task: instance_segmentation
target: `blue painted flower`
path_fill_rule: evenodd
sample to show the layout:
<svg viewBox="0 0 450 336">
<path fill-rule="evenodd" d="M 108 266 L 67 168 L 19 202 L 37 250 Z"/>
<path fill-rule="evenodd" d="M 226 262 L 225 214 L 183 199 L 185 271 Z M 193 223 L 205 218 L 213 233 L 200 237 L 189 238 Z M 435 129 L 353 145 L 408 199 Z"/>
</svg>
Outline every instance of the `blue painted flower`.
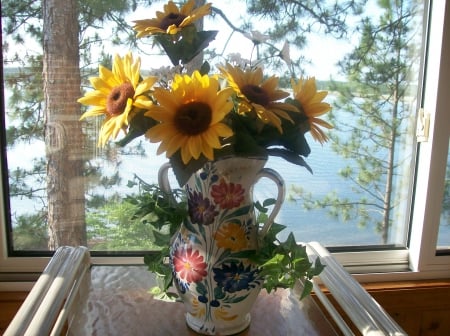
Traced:
<svg viewBox="0 0 450 336">
<path fill-rule="evenodd" d="M 208 225 L 213 223 L 215 216 L 219 213 L 215 209 L 215 205 L 211 203 L 210 198 L 203 198 L 202 193 L 188 191 L 188 201 L 189 215 L 192 222 L 197 224 L 204 225 Z"/>
<path fill-rule="evenodd" d="M 250 288 L 254 288 L 259 281 L 257 277 L 257 269 L 251 270 L 251 265 L 246 266 L 245 268 L 242 262 L 238 263 L 232 262 L 228 265 L 224 263 L 221 268 L 213 268 L 214 275 L 214 279 L 217 283 L 219 287 L 223 287 L 224 291 L 232 293 L 242 290 L 249 290 Z"/>
</svg>

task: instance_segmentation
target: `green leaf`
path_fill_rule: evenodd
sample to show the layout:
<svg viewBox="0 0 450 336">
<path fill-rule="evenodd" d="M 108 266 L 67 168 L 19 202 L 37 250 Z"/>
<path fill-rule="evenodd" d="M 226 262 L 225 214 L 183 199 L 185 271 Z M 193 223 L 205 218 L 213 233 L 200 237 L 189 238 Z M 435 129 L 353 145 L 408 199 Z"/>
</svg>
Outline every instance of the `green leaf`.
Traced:
<svg viewBox="0 0 450 336">
<path fill-rule="evenodd" d="M 236 303 L 240 302 L 244 300 L 248 297 L 249 294 L 245 294 L 247 295 L 236 296 L 234 297 L 230 297 L 224 300 L 223 301 L 223 302 L 228 303 Z"/>
<path fill-rule="evenodd" d="M 257 219 L 256 218 L 258 224 L 259 223 L 266 223 L 269 217 L 266 213 L 259 213 Z"/>
<path fill-rule="evenodd" d="M 230 218 L 237 217 L 248 214 L 252 206 L 250 205 L 248 206 L 246 206 L 239 208 L 226 216 L 225 215 L 225 219 Z"/>
<path fill-rule="evenodd" d="M 208 160 L 202 154 L 199 159 L 195 160 L 190 160 L 187 165 L 183 163 L 180 150 L 179 150 L 173 154 L 170 159 L 169 159 L 175 176 L 180 187 L 184 186 L 189 179 L 192 175 L 194 173 L 203 167 Z"/>
<path fill-rule="evenodd" d="M 169 292 L 162 292 L 162 293 L 154 295 L 154 298 L 161 301 L 170 302 L 175 302 L 177 301 L 179 297 L 177 293 Z"/>
<path fill-rule="evenodd" d="M 268 207 L 273 205 L 276 204 L 277 200 L 273 198 L 268 198 L 270 199 L 267 199 L 263 201 L 263 205 L 264 207 Z"/>
<path fill-rule="evenodd" d="M 128 131 L 125 137 L 115 143 L 123 147 L 129 143 L 136 138 L 141 136 L 145 134 L 147 130 L 158 123 L 153 119 L 144 115 L 146 111 L 142 110 L 131 119 Z"/>
<path fill-rule="evenodd" d="M 224 292 L 222 287 L 217 286 L 217 287 L 214 288 L 214 298 L 218 300 L 220 300 L 224 298 L 225 296 L 225 292 Z"/>
<path fill-rule="evenodd" d="M 285 229 L 287 226 L 281 224 L 275 223 L 273 223 L 269 231 L 270 234 L 276 235 Z"/>
<path fill-rule="evenodd" d="M 313 171 L 312 168 L 307 164 L 303 157 L 292 151 L 286 149 L 278 148 L 268 148 L 267 151 L 268 155 L 281 157 L 287 161 L 297 165 L 305 167 L 312 175 Z"/>
<path fill-rule="evenodd" d="M 245 251 L 234 252 L 229 255 L 230 258 L 247 258 L 251 259 L 258 254 L 256 250 L 243 250 Z"/>
<path fill-rule="evenodd" d="M 208 292 L 206 287 L 205 286 L 202 282 L 199 282 L 195 284 L 196 288 L 196 290 L 199 294 L 206 295 L 207 295 Z"/>
<path fill-rule="evenodd" d="M 268 209 L 258 201 L 254 203 L 256 209 L 261 212 L 265 213 L 268 212 Z"/>
<path fill-rule="evenodd" d="M 306 280 L 304 283 L 304 285 L 303 290 L 301 294 L 300 299 L 301 300 L 306 297 L 310 294 L 313 288 L 313 284 L 310 280 Z"/>
<path fill-rule="evenodd" d="M 210 42 L 214 40 L 218 32 L 219 31 L 196 31 L 195 25 L 192 25 L 187 27 L 183 28 L 181 32 L 173 36 L 174 35 L 163 34 L 155 36 L 155 40 L 160 44 L 168 56 L 174 66 L 181 64 L 188 64 L 191 60 L 208 46 Z"/>
<path fill-rule="evenodd" d="M 275 269 L 279 270 L 282 266 L 284 264 L 285 264 L 286 259 L 285 255 L 279 254 L 277 254 L 272 257 L 272 258 L 268 260 L 264 263 L 261 266 L 264 272 L 268 272 L 271 269 Z"/>
<path fill-rule="evenodd" d="M 157 246 L 161 246 L 162 247 L 167 246 L 170 244 L 171 234 L 165 234 L 155 230 L 152 231 L 154 238 L 154 242 Z"/>
</svg>

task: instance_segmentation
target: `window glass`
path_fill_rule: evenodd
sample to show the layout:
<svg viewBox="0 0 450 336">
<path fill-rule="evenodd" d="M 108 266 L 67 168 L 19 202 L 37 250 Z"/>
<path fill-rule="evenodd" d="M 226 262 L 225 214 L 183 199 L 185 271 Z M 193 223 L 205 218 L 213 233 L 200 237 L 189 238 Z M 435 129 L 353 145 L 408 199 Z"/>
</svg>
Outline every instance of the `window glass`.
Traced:
<svg viewBox="0 0 450 336">
<path fill-rule="evenodd" d="M 450 250 L 450 145 L 449 148 L 449 153 L 447 159 L 447 164 L 445 177 L 444 188 L 444 193 L 442 205 L 442 209 L 440 217 L 440 222 L 437 246 L 438 244 L 438 249 L 445 249 Z"/>
<path fill-rule="evenodd" d="M 423 3 L 419 1 L 403 1 L 389 2 L 368 1 L 360 12 L 344 11 L 345 27 L 323 26 L 310 17 L 305 19 L 308 28 L 298 33 L 298 39 L 289 34 L 291 58 L 298 61 L 296 76 L 315 76 L 319 90 L 328 90 L 326 101 L 333 105 L 333 111 L 322 118 L 334 125 L 334 129 L 325 131 L 331 140 L 321 145 L 308 135 L 307 140 L 312 152 L 305 159 L 313 172 L 272 157 L 266 166 L 278 171 L 287 184 L 287 197 L 276 221 L 287 226 L 301 242 L 315 240 L 329 246 L 406 246 L 411 196 L 412 169 L 415 156 L 415 119 L 420 88 L 423 18 Z M 123 148 L 110 143 L 104 148 L 97 148 L 98 131 L 102 120 L 92 118 L 81 122 L 79 118 L 85 110 L 77 103 L 72 92 L 59 97 L 60 109 L 67 111 L 79 110 L 68 115 L 64 113 L 52 119 L 46 114 L 43 86 L 43 62 L 41 41 L 43 24 L 38 15 L 40 8 L 26 7 L 20 17 L 10 1 L 2 1 L 3 72 L 5 105 L 5 139 L 8 186 L 10 213 L 9 229 L 11 251 L 50 250 L 59 244 L 58 235 L 67 236 L 69 242 L 84 244 L 97 251 L 123 251 L 148 250 L 154 247 L 147 238 L 151 235 L 150 228 L 141 221 L 132 219 L 135 209 L 132 202 L 124 202 L 126 196 L 136 197 L 143 187 L 142 181 L 150 184 L 157 183 L 157 170 L 168 159 L 156 153 L 158 146 L 140 137 Z M 157 10 L 161 10 L 165 2 L 159 2 L 150 8 L 132 8 L 133 2 L 123 1 L 123 7 L 109 9 L 114 15 L 107 15 L 107 9 L 98 7 L 97 16 L 82 6 L 79 22 L 81 95 L 92 89 L 87 78 L 98 75 L 98 63 L 111 68 L 112 55 L 116 52 L 123 56 L 129 49 L 142 58 L 141 70 L 145 76 L 166 70 L 169 63 L 152 44 L 150 39 L 134 41 L 130 37 L 132 20 L 149 18 Z M 270 15 L 262 21 L 257 20 L 257 14 L 245 15 L 245 3 L 240 1 L 221 1 L 215 3 L 240 31 L 234 31 L 218 12 L 204 20 L 204 29 L 221 29 L 216 39 L 210 46 L 214 62 L 221 62 L 240 53 L 242 57 L 255 60 L 275 51 L 263 43 L 255 46 L 239 32 L 259 31 L 268 35 Z M 276 63 L 266 67 L 280 78 L 280 86 L 289 90 L 287 66 Z M 270 182 L 261 181 L 255 189 L 255 199 L 261 200 L 275 196 Z M 443 223 L 440 236 L 444 245 L 448 244 L 448 225 Z M 285 37 L 269 42 L 281 51 Z M 75 78 L 73 69 L 66 69 L 65 78 Z M 65 181 L 71 174 L 73 179 L 64 186 Z M 258 10 L 257 2 L 253 2 L 253 10 Z M 178 187 L 172 175 L 172 187 Z M 68 159 L 57 156 L 64 152 Z M 50 231 L 49 223 L 57 223 Z M 240 8 L 230 12 L 226 8 Z"/>
</svg>

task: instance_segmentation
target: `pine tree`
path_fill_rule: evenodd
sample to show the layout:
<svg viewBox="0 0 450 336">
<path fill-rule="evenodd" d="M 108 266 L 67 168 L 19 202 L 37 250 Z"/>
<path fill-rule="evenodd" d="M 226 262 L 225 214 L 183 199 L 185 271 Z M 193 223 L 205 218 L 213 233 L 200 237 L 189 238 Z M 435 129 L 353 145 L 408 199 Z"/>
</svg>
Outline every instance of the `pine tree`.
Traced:
<svg viewBox="0 0 450 336">
<path fill-rule="evenodd" d="M 414 22 L 421 6 L 420 2 L 412 1 L 387 1 L 378 1 L 380 12 L 379 20 L 367 17 L 359 24 L 360 37 L 358 45 L 339 64 L 348 81 L 344 84 L 336 82 L 332 89 L 338 96 L 330 116 L 336 130 L 331 133 L 332 149 L 346 161 L 348 165 L 340 171 L 340 175 L 359 198 L 351 199 L 340 197 L 338 192 L 332 193 L 320 200 L 315 200 L 301 191 L 297 194 L 302 196 L 307 208 L 328 208 L 330 214 L 343 220 L 356 219 L 361 227 L 373 222 L 384 244 L 389 242 L 389 233 L 394 217 L 395 211 L 407 197 L 398 190 L 409 188 L 395 188 L 396 184 L 408 183 L 409 173 L 402 170 L 404 166 L 412 167 L 412 156 L 400 157 L 400 146 L 412 148 L 412 125 L 411 103 L 417 95 L 417 87 L 410 85 L 418 80 L 418 52 L 415 48 L 415 43 L 422 33 L 416 29 L 421 27 Z"/>
<path fill-rule="evenodd" d="M 8 68 L 4 76 L 6 85 L 11 91 L 11 96 L 7 104 L 9 125 L 5 132 L 9 150 L 21 143 L 44 143 L 44 137 L 49 156 L 45 161 L 45 152 L 34 161 L 31 168 L 19 168 L 9 171 L 9 187 L 10 197 L 25 198 L 37 200 L 43 205 L 41 209 L 28 209 L 28 213 L 17 215 L 13 213 L 14 235 L 15 242 L 21 239 L 18 235 L 33 235 L 39 227 L 39 232 L 45 232 L 48 227 L 54 228 L 51 232 L 50 249 L 62 244 L 86 244 L 83 175 L 89 173 L 91 177 L 90 181 L 98 179 L 105 184 L 116 182 L 116 177 L 100 178 L 101 168 L 91 165 L 86 171 L 84 160 L 87 156 L 80 154 L 86 147 L 82 141 L 81 126 L 78 119 L 81 114 L 80 108 L 76 101 L 81 95 L 80 88 L 80 75 L 84 77 L 89 76 L 89 71 L 84 70 L 80 73 L 78 58 L 81 57 L 82 63 L 88 65 L 92 62 L 90 47 L 96 44 L 101 46 L 103 42 L 112 38 L 112 43 L 134 44 L 134 37 L 124 18 L 125 13 L 136 8 L 137 1 L 118 0 L 103 2 L 88 0 L 72 1 L 68 4 L 52 1 L 36 1 L 32 2 L 4 0 L 2 4 L 2 25 L 4 37 L 3 42 L 4 65 L 15 64 L 15 68 Z M 89 28 L 102 25 L 111 21 L 116 22 L 115 28 L 105 36 L 91 35 L 87 33 Z M 41 241 L 28 240 L 28 249 L 42 249 Z M 15 52 L 16 46 L 27 46 L 25 53 Z M 66 71 L 65 80 L 48 77 L 62 75 L 59 71 Z M 71 20 L 71 22 L 57 21 L 62 15 L 67 15 L 61 20 Z M 104 52 L 104 60 L 110 60 L 111 56 Z M 46 32 L 43 31 L 43 21 L 47 22 Z M 54 154 L 59 154 L 59 163 L 55 159 Z M 45 39 L 47 43 L 45 51 L 42 43 Z M 16 249 L 24 244 L 14 244 Z M 44 79 L 46 93 L 44 101 Z M 68 61 L 63 64 L 55 64 L 62 61 Z M 63 31 L 68 35 L 58 35 Z M 62 39 L 54 42 L 55 37 Z M 69 36 L 73 39 L 68 43 Z M 56 8 L 60 4 L 63 8 Z M 72 12 L 66 13 L 70 8 Z"/>
</svg>

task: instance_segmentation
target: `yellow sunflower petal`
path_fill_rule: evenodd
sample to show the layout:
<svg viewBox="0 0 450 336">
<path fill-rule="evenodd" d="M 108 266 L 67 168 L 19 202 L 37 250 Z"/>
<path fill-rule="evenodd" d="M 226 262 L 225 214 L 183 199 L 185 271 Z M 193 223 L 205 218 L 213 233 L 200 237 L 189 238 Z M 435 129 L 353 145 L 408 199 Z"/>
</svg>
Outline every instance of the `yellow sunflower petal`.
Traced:
<svg viewBox="0 0 450 336">
<path fill-rule="evenodd" d="M 232 131 L 222 121 L 225 116 L 232 108 L 232 104 L 229 100 L 233 90 L 227 90 L 219 91 L 219 84 L 217 78 L 206 75 L 202 76 L 197 70 L 191 75 L 179 75 L 175 76 L 171 89 L 156 88 L 154 94 L 159 105 L 152 106 L 146 114 L 161 122 L 146 133 L 151 142 L 161 141 L 158 151 L 166 151 L 166 155 L 169 157 L 179 150 L 183 161 L 186 165 L 192 159 L 197 159 L 202 155 L 209 159 L 213 159 L 214 148 L 220 148 L 220 138 L 232 135 Z M 187 122 L 179 123 L 180 117 Z M 209 116 L 203 115 L 210 112 Z"/>
<path fill-rule="evenodd" d="M 84 96 L 82 97 L 77 100 L 81 104 L 89 106 L 89 105 L 96 106 L 102 106 L 104 107 L 106 103 L 106 98 L 104 95 L 97 91 L 91 91 L 93 92 L 89 92 Z"/>
<path fill-rule="evenodd" d="M 102 115 L 106 117 L 101 126 L 98 144 L 102 146 L 111 138 L 116 138 L 120 131 L 126 131 L 131 118 L 137 113 L 137 108 L 148 109 L 152 106 L 152 102 L 149 96 L 145 95 L 151 88 L 156 81 L 155 77 L 150 77 L 145 80 L 141 81 L 140 70 L 140 57 L 134 58 L 130 52 L 123 56 L 115 55 L 113 61 L 112 69 L 111 70 L 99 65 L 99 77 L 94 77 L 90 78 L 90 82 L 96 90 L 87 93 L 77 101 L 82 104 L 93 107 L 82 115 L 80 119 Z"/>
<path fill-rule="evenodd" d="M 197 20 L 211 13 L 210 8 L 212 4 L 206 4 L 194 9 L 195 4 L 195 0 L 189 0 L 180 9 L 172 0 L 163 6 L 163 11 L 156 11 L 156 18 L 141 20 L 137 20 L 133 22 L 134 24 L 133 28 L 137 33 L 137 37 L 139 38 L 151 35 L 164 33 L 169 34 L 175 34 L 185 27 L 190 25 Z M 183 20 L 179 23 L 171 24 L 167 26 L 165 19 L 170 16 L 177 16 Z"/>
<path fill-rule="evenodd" d="M 142 81 L 136 86 L 135 87 L 135 96 L 138 96 L 144 93 L 149 91 L 151 89 L 158 79 L 157 77 L 151 76 Z"/>
<path fill-rule="evenodd" d="M 327 142 L 328 138 L 320 127 L 331 129 L 333 126 L 327 122 L 315 117 L 325 114 L 331 110 L 331 105 L 322 100 L 327 96 L 328 92 L 326 91 L 317 91 L 316 83 L 314 76 L 305 80 L 301 79 L 296 83 L 295 81 L 291 81 L 295 99 L 300 103 L 303 111 L 308 118 L 308 122 L 310 126 L 310 131 L 313 138 L 321 143 Z"/>
<path fill-rule="evenodd" d="M 94 117 L 98 116 L 103 115 L 106 113 L 106 109 L 104 107 L 100 106 L 92 108 L 84 113 L 80 118 L 80 120 L 82 120 L 88 117 Z"/>
</svg>

